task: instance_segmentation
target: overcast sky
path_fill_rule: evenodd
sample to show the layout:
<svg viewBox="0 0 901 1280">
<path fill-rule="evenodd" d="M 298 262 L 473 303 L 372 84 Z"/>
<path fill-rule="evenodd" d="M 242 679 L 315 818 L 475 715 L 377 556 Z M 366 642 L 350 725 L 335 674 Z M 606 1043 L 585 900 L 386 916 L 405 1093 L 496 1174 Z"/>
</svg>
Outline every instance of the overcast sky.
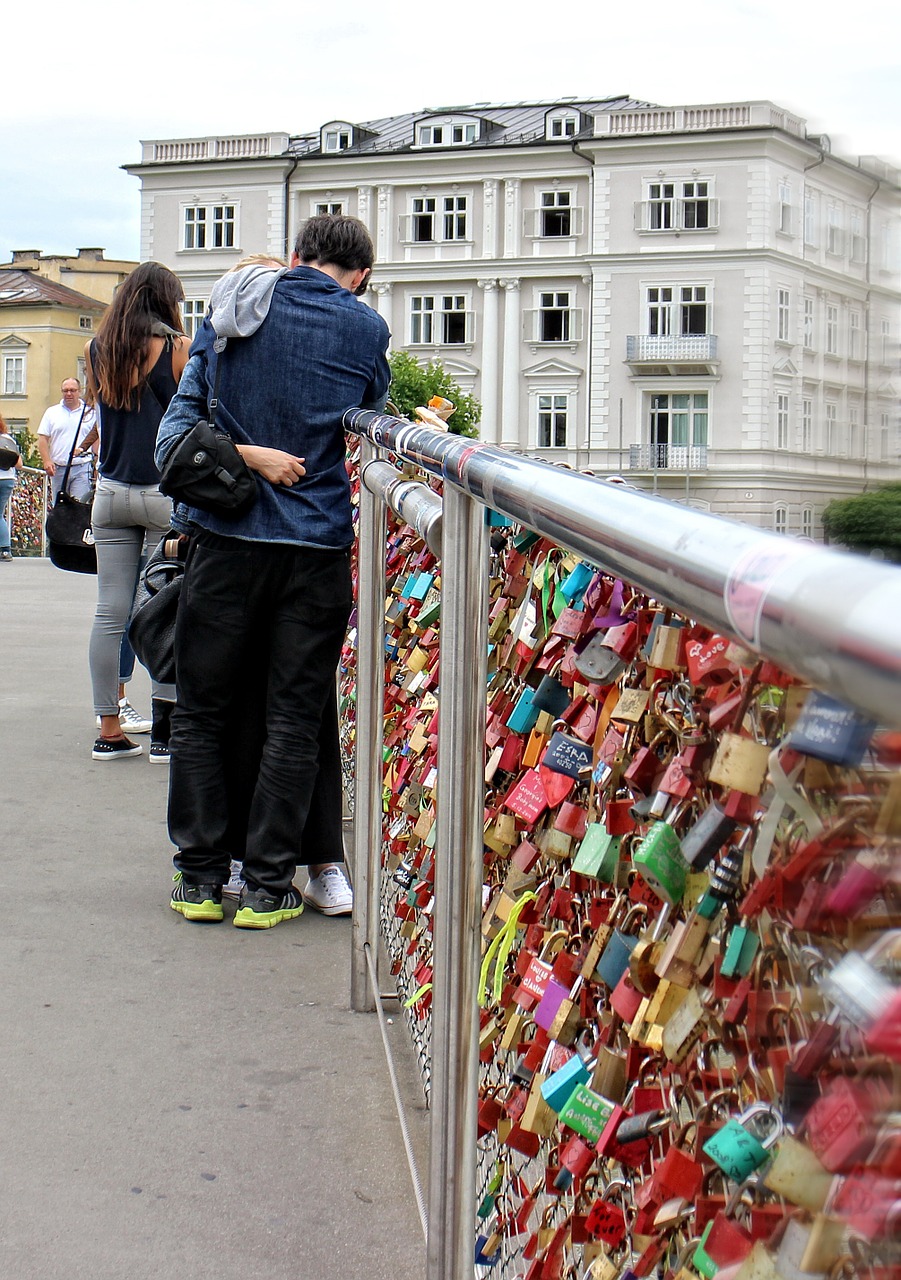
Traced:
<svg viewBox="0 0 901 1280">
<path fill-rule="evenodd" d="M 430 5 L 350 0 L 307 17 L 309 5 L 221 0 L 216 6 L 133 6 L 97 0 L 84 10 L 52 0 L 33 15 L 26 5 L 14 5 L 3 22 L 3 104 L 0 128 L 0 260 L 8 260 L 13 248 L 72 254 L 77 247 L 102 246 L 110 257 L 138 258 L 139 250 L 139 183 L 119 167 L 140 160 L 140 140 L 279 130 L 299 134 L 335 117 L 359 121 L 402 112 L 456 104 L 624 95 L 665 105 L 768 99 L 803 116 L 810 132 L 829 134 L 835 153 L 901 159 L 899 125 L 901 21 L 895 0 L 746 0 L 696 0 L 688 6 L 660 0 L 614 5 L 588 0 L 499 7 L 488 0 L 458 0 Z"/>
</svg>

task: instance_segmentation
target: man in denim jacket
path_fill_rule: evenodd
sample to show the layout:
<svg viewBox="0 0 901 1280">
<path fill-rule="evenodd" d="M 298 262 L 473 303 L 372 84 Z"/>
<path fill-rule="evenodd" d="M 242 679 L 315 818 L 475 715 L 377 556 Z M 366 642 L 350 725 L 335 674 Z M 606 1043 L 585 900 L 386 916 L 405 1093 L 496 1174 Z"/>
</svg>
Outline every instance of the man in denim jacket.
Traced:
<svg viewBox="0 0 901 1280">
<path fill-rule="evenodd" d="M 288 272 L 259 272 L 229 320 L 226 349 L 218 356 L 212 348 L 217 333 L 208 319 L 197 333 L 187 368 L 160 428 L 155 459 L 161 466 L 177 438 L 206 415 L 218 359 L 222 360 L 217 423 L 227 430 L 259 481 L 259 499 L 243 517 L 228 520 L 190 507 L 186 513 L 196 530 L 182 591 L 176 635 L 178 699 L 172 723 L 168 834 L 177 848 L 171 907 L 190 920 L 222 920 L 222 885 L 229 877 L 227 748 L 235 697 L 265 665 L 265 742 L 250 804 L 242 892 L 234 922 L 238 927 L 267 928 L 302 914 L 303 898 L 292 882 L 317 770 L 320 725 L 327 698 L 334 695 L 335 674 L 352 602 L 350 573 L 351 511 L 342 417 L 352 405 L 382 409 L 391 377 L 385 354 L 390 336 L 385 321 L 353 295 L 364 289 L 373 264 L 372 242 L 364 226 L 354 218 L 330 215 L 311 218 L 300 233 Z M 311 866 L 306 901 L 328 912 L 348 893 L 341 870 L 328 864 Z"/>
</svg>

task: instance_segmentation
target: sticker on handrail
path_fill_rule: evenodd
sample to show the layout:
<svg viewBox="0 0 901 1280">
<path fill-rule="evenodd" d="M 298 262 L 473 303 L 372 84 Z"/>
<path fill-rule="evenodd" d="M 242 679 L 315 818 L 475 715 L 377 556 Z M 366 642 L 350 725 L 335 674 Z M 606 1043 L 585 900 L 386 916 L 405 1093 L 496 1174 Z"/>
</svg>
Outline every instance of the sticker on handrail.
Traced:
<svg viewBox="0 0 901 1280">
<path fill-rule="evenodd" d="M 760 644 L 760 623 L 766 598 L 780 574 L 791 565 L 815 552 L 818 548 L 799 542 L 787 542 L 781 547 L 752 548 L 740 555 L 730 568 L 723 593 L 724 605 L 732 628 L 739 637 L 757 649 Z"/>
</svg>

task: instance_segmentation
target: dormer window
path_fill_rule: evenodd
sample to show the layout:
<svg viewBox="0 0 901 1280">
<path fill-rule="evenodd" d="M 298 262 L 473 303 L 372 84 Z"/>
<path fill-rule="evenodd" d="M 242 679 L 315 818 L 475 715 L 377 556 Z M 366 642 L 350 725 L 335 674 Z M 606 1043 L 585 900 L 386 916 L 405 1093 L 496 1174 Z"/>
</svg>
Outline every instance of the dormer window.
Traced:
<svg viewBox="0 0 901 1280">
<path fill-rule="evenodd" d="M 321 149 L 328 153 L 336 153 L 350 148 L 353 141 L 353 126 L 347 123 L 336 122 L 323 127 L 322 134 Z"/>
<path fill-rule="evenodd" d="M 475 142 L 480 134 L 477 122 L 449 119 L 438 123 L 419 124 L 417 131 L 417 145 L 423 147 L 452 146 L 465 145 Z"/>
<path fill-rule="evenodd" d="M 568 113 L 563 115 L 549 116 L 546 125 L 546 137 L 551 140 L 556 140 L 573 138 L 579 130 L 579 119 L 576 113 Z"/>
</svg>

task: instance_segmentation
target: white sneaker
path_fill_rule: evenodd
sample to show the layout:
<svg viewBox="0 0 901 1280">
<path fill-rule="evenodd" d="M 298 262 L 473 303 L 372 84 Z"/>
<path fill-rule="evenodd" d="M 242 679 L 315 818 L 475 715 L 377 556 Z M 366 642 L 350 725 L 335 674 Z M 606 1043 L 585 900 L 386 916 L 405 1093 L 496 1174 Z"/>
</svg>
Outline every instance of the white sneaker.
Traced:
<svg viewBox="0 0 901 1280">
<path fill-rule="evenodd" d="M 142 716 L 132 707 L 127 698 L 119 699 L 119 720 L 124 732 L 138 734 L 151 732 L 152 726 L 152 721 Z"/>
<path fill-rule="evenodd" d="M 353 893 L 342 868 L 334 864 L 325 867 L 316 878 L 311 877 L 303 891 L 303 899 L 305 903 L 321 913 L 329 915 L 347 915 L 353 912 Z"/>
<path fill-rule="evenodd" d="M 223 895 L 233 898 L 239 899 L 244 886 L 243 873 L 243 864 L 235 860 L 231 860 L 229 881 L 222 888 Z"/>
<path fill-rule="evenodd" d="M 119 721 L 124 732 L 137 734 L 151 732 L 152 726 L 152 721 L 143 717 L 132 707 L 126 697 L 119 701 Z M 101 723 L 100 716 L 96 716 L 96 725 L 99 730 Z"/>
</svg>

